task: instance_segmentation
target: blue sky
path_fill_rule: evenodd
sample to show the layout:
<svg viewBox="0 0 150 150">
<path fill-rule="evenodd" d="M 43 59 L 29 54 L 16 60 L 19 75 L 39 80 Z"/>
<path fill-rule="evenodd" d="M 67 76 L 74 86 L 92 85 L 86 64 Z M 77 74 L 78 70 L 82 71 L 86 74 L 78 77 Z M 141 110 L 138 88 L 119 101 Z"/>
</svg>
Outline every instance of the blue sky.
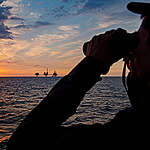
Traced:
<svg viewBox="0 0 150 150">
<path fill-rule="evenodd" d="M 141 21 L 139 15 L 134 14 L 126 9 L 127 4 L 131 0 L 0 0 L 0 76 L 7 76 L 32 75 L 36 72 L 43 73 L 48 67 L 51 73 L 55 70 L 61 75 L 67 74 L 84 56 L 82 52 L 82 47 L 83 43 L 90 39 L 96 34 L 102 33 L 108 30 L 115 29 L 120 27 L 125 29 L 129 32 L 132 32 L 138 29 Z M 122 61 L 113 65 L 113 66 L 109 74 L 112 75 L 121 75 L 122 65 Z M 149 0 L 142 0 L 142 2 L 149 2 Z"/>
</svg>

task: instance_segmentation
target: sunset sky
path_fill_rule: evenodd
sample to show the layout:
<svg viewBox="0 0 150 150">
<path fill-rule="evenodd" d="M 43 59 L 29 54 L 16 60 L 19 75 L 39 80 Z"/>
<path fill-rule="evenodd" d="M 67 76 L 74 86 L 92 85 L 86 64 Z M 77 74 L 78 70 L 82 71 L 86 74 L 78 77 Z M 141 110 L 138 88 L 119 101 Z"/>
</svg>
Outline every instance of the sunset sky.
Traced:
<svg viewBox="0 0 150 150">
<path fill-rule="evenodd" d="M 136 15 L 126 9 L 126 4 L 131 0 L 0 0 L 0 76 L 32 76 L 35 72 L 39 72 L 41 75 L 48 68 L 51 74 L 55 69 L 59 75 L 64 75 L 68 73 L 84 56 L 82 52 L 82 47 L 83 43 L 90 39 L 96 34 L 102 33 L 108 30 L 115 29 L 120 27 L 132 32 L 138 29 L 141 21 L 139 15 Z M 110 75 L 121 75 L 122 67 L 122 60 L 113 66 L 109 74 Z M 142 0 L 142 2 L 149 2 L 149 0 Z"/>
</svg>

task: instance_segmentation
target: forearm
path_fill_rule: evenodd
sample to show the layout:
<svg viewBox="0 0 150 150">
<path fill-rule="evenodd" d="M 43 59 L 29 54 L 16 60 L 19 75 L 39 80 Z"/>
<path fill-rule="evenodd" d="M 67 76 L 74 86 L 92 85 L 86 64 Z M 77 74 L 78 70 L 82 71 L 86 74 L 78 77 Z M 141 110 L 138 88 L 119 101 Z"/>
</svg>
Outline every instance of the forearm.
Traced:
<svg viewBox="0 0 150 150">
<path fill-rule="evenodd" d="M 70 73 L 59 81 L 50 92 L 45 99 L 41 102 L 40 107 L 45 107 L 45 113 L 48 113 L 51 118 L 52 121 L 55 126 L 59 125 L 63 122 L 69 117 L 75 113 L 76 109 L 79 105 L 86 92 L 98 81 L 100 80 L 100 74 L 107 68 L 95 60 L 95 59 L 91 57 L 87 57 L 82 60 Z"/>
<path fill-rule="evenodd" d="M 33 109 L 22 123 L 23 126 L 23 124 L 27 124 L 27 126 L 38 126 L 42 127 L 43 124 L 44 126 L 45 127 L 55 127 L 59 126 L 69 117 L 75 113 L 76 109 L 79 105 L 86 92 L 98 81 L 99 81 L 101 72 L 103 72 L 106 68 L 96 60 L 94 58 L 90 57 L 86 57 L 67 75 L 60 80 L 53 88 L 49 93 L 37 107 Z"/>
</svg>

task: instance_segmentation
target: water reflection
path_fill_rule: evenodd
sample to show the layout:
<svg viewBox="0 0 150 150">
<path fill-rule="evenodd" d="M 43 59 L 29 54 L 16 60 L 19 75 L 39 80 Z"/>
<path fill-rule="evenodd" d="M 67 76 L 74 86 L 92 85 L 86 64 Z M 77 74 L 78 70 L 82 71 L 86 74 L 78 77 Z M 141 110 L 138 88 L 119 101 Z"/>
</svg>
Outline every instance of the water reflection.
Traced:
<svg viewBox="0 0 150 150">
<path fill-rule="evenodd" d="M 55 78 L 0 78 L 0 144 L 0 149 L 2 149 L 2 142 L 5 146 L 8 139 L 23 118 L 46 96 L 55 83 L 61 79 L 58 77 Z M 124 89 L 121 83 L 121 78 L 103 78 L 103 80 L 95 85 L 91 90 L 87 92 L 83 100 L 78 108 L 76 113 L 65 122 L 64 125 L 69 125 L 82 123 L 87 124 L 100 123 L 104 123 L 108 121 L 113 118 L 116 113 L 120 110 L 130 106 L 130 104 Z"/>
</svg>

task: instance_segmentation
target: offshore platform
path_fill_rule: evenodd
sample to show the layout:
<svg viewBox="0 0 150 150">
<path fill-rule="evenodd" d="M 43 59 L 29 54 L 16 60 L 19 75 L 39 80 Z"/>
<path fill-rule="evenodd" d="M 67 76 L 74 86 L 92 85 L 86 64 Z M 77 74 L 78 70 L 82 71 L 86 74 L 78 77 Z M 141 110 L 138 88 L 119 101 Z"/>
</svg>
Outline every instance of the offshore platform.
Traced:
<svg viewBox="0 0 150 150">
<path fill-rule="evenodd" d="M 58 75 L 56 71 L 54 69 L 54 72 L 52 74 L 49 74 L 48 69 L 47 67 L 46 73 L 45 71 L 43 74 L 38 74 L 40 73 L 36 72 L 35 75 L 37 77 L 40 75 L 45 75 L 43 76 L 48 77 L 50 75 L 52 76 L 50 77 L 56 77 Z"/>
<path fill-rule="evenodd" d="M 43 72 L 45 73 L 43 74 L 46 78 L 49 74 L 48 73 L 48 69 L 47 67 L 47 72 Z"/>
</svg>

